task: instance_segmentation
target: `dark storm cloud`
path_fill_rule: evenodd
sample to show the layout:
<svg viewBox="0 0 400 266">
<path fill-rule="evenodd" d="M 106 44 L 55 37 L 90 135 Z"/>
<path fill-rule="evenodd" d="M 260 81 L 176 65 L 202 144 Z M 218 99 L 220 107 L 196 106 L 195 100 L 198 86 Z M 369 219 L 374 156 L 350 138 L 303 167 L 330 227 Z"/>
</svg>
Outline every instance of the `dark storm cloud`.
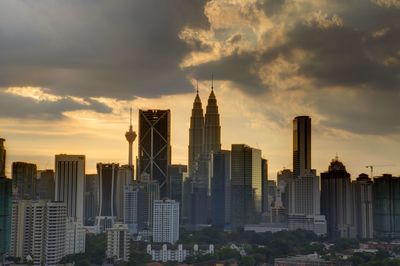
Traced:
<svg viewBox="0 0 400 266">
<path fill-rule="evenodd" d="M 150 0 L 142 1 L 119 0 L 115 1 L 102 0 L 98 1 L 65 1 L 35 0 L 21 1 L 5 0 L 0 2 L 0 87 L 17 86 L 37 86 L 51 88 L 54 94 L 61 95 L 88 96 L 102 96 L 118 98 L 130 98 L 136 96 L 156 97 L 162 94 L 177 93 L 189 90 L 190 84 L 179 68 L 179 64 L 185 54 L 189 51 L 189 47 L 179 39 L 178 34 L 184 26 L 199 27 L 208 27 L 208 22 L 203 12 L 204 1 L 187 1 L 183 0 L 163 1 Z"/>
<path fill-rule="evenodd" d="M 400 8 L 380 6 L 371 1 L 347 1 L 324 1 L 326 9 L 322 10 L 313 10 L 310 4 L 303 7 L 301 14 L 293 14 L 287 17 L 296 22 L 294 27 L 285 29 L 285 41 L 264 52 L 257 51 L 241 53 L 234 53 L 227 57 L 191 68 L 192 73 L 199 78 L 205 78 L 211 69 L 216 73 L 221 72 L 220 76 L 216 74 L 217 79 L 233 81 L 243 92 L 257 97 L 261 92 L 269 92 L 273 84 L 262 84 L 258 76 L 259 67 L 265 65 L 267 70 L 274 60 L 280 57 L 287 61 L 298 65 L 297 74 L 313 82 L 311 87 L 304 88 L 294 85 L 290 89 L 305 89 L 309 90 L 309 96 L 304 99 L 306 105 L 312 104 L 318 113 L 327 119 L 320 123 L 328 127 L 342 129 L 359 134 L 395 134 L 399 132 L 400 126 L 400 119 L 398 108 L 400 97 Z M 285 1 L 266 0 L 260 2 L 259 6 L 273 22 L 278 22 L 281 16 L 288 16 L 280 12 L 288 12 L 284 7 Z M 314 21 L 308 24 L 305 19 L 314 12 L 321 12 L 318 18 L 326 21 Z M 306 58 L 299 60 L 292 56 L 294 50 L 300 50 L 306 52 Z M 351 94 L 342 93 L 337 94 L 333 91 L 335 87 L 343 89 Z M 264 36 L 266 45 L 272 40 L 269 31 Z M 281 72 L 279 77 L 283 82 L 287 77 L 285 72 Z M 340 20 L 335 21 L 333 15 L 337 15 Z"/>
<path fill-rule="evenodd" d="M 257 74 L 251 71 L 251 66 L 256 60 L 256 55 L 251 53 L 235 53 L 232 55 L 218 60 L 188 68 L 187 67 L 187 71 L 195 78 L 199 80 L 210 80 L 212 73 L 215 79 L 229 81 L 233 82 L 237 85 L 242 89 L 247 91 L 251 91 L 256 93 L 260 93 L 264 90 L 263 86 Z"/>
<path fill-rule="evenodd" d="M 113 109 L 93 99 L 84 99 L 87 104 L 79 103 L 68 97 L 62 98 L 56 101 L 38 101 L 28 97 L 23 97 L 7 93 L 3 90 L 0 90 L 0 117 L 22 118 L 45 119 L 59 119 L 63 117 L 63 112 L 81 110 L 92 110 L 101 113 L 111 113 Z"/>
</svg>

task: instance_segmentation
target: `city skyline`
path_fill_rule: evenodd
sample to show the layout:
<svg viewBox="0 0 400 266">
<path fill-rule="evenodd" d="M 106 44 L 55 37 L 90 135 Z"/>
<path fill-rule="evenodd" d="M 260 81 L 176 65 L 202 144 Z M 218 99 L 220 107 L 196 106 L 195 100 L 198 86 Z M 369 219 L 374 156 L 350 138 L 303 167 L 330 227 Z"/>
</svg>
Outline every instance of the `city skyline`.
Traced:
<svg viewBox="0 0 400 266">
<path fill-rule="evenodd" d="M 137 109 L 171 109 L 171 130 L 172 164 L 187 164 L 188 129 L 197 80 L 199 81 L 199 93 L 204 105 L 211 88 L 211 74 L 214 73 L 214 87 L 220 113 L 222 149 L 229 149 L 230 145 L 244 143 L 262 150 L 269 163 L 269 179 L 276 179 L 276 173 L 284 168 L 292 169 L 292 152 L 291 122 L 294 117 L 306 115 L 313 119 L 312 162 L 318 173 L 326 171 L 332 158 L 338 154 L 354 180 L 360 173 L 370 173 L 367 165 L 393 165 L 388 167 L 374 169 L 375 176 L 387 173 L 400 174 L 400 164 L 397 160 L 400 143 L 398 101 L 399 71 L 398 42 L 400 8 L 396 1 L 380 0 L 340 2 L 304 0 L 295 3 L 282 1 L 204 1 L 188 2 L 176 0 L 155 10 L 153 1 L 101 1 L 94 4 L 60 2 L 51 6 L 47 0 L 38 1 L 34 4 L 5 0 L 0 3 L 0 57 L 2 61 L 0 72 L 0 137 L 5 138 L 7 147 L 7 176 L 11 178 L 11 162 L 18 161 L 36 163 L 39 169 L 52 168 L 55 154 L 86 154 L 87 173 L 95 173 L 97 162 L 112 162 L 127 164 L 127 145 L 124 134 L 129 124 L 129 106 L 134 107 L 133 128 L 138 133 Z M 137 142 L 134 142 L 133 156 L 137 155 Z"/>
</svg>

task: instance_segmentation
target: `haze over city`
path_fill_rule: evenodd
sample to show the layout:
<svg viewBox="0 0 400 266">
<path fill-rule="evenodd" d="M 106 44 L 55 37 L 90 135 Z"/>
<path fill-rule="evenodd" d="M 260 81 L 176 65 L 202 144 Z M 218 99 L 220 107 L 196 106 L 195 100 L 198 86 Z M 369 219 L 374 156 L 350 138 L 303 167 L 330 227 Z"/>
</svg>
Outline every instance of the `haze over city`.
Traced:
<svg viewBox="0 0 400 266">
<path fill-rule="evenodd" d="M 211 74 L 214 73 L 214 88 L 220 110 L 222 147 L 229 150 L 231 143 L 245 143 L 262 150 L 269 163 L 269 179 L 276 179 L 276 171 L 292 167 L 292 119 L 299 115 L 309 115 L 313 120 L 312 165 L 319 172 L 326 171 L 331 159 L 338 155 L 354 178 L 362 172 L 370 173 L 366 165 L 386 164 L 392 166 L 374 169 L 376 174 L 388 173 L 399 174 L 398 151 L 400 147 L 399 77 L 400 69 L 400 3 L 394 0 L 348 1 L 318 1 L 312 0 L 290 1 L 112 1 L 19 1 L 6 0 L 0 2 L 0 135 L 7 140 L 7 175 L 11 176 L 10 163 L 14 161 L 29 161 L 37 164 L 39 169 L 54 168 L 54 154 L 86 154 L 86 172 L 94 174 L 97 161 L 126 163 L 127 149 L 124 134 L 129 124 L 129 108 L 133 107 L 133 128 L 137 130 L 138 109 L 156 108 L 171 109 L 171 127 L 172 162 L 187 164 L 188 134 L 190 113 L 198 79 L 200 94 L 204 103 L 210 92 Z M 135 143 L 134 157 L 138 151 Z"/>
</svg>

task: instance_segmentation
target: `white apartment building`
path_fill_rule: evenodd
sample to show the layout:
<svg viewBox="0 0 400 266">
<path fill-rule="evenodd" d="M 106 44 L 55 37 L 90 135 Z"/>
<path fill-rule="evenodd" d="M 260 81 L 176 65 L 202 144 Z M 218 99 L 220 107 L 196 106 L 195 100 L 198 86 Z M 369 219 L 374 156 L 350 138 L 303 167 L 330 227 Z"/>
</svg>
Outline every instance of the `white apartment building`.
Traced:
<svg viewBox="0 0 400 266">
<path fill-rule="evenodd" d="M 65 203 L 55 202 L 51 202 L 44 200 L 20 200 L 13 204 L 11 238 L 11 250 L 10 255 L 19 258 L 23 261 L 32 260 L 34 265 L 55 265 L 64 257 L 65 245 L 66 208 Z"/>
<path fill-rule="evenodd" d="M 110 259 L 114 259 L 114 261 L 129 261 L 130 241 L 130 236 L 128 226 L 125 224 L 119 223 L 115 223 L 112 228 L 106 229 L 107 233 L 107 244 L 106 257 Z"/>
<path fill-rule="evenodd" d="M 65 245 L 65 255 L 69 255 L 73 254 L 84 253 L 85 251 L 86 230 L 82 224 L 81 222 L 77 222 L 75 221 L 71 218 L 67 218 L 66 226 Z"/>
<path fill-rule="evenodd" d="M 154 200 L 153 219 L 153 242 L 165 243 L 169 243 L 173 244 L 179 240 L 179 203 L 174 200 L 165 199 L 163 200 Z"/>
</svg>

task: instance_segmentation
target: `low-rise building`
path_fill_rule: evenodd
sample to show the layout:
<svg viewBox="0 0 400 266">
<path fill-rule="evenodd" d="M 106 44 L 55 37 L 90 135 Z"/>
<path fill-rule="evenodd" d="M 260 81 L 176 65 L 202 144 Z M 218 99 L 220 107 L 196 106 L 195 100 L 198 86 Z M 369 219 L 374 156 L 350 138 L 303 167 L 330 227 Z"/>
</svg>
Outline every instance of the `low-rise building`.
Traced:
<svg viewBox="0 0 400 266">
<path fill-rule="evenodd" d="M 148 244 L 147 247 L 147 253 L 151 256 L 153 261 L 168 262 L 170 261 L 181 262 L 185 261 L 187 257 L 194 255 L 199 255 L 214 254 L 214 245 L 210 244 L 211 245 L 199 247 L 199 245 L 195 244 L 192 249 L 183 247 L 181 243 L 177 246 L 174 246 L 165 244 L 161 245 L 152 245 Z"/>
</svg>

